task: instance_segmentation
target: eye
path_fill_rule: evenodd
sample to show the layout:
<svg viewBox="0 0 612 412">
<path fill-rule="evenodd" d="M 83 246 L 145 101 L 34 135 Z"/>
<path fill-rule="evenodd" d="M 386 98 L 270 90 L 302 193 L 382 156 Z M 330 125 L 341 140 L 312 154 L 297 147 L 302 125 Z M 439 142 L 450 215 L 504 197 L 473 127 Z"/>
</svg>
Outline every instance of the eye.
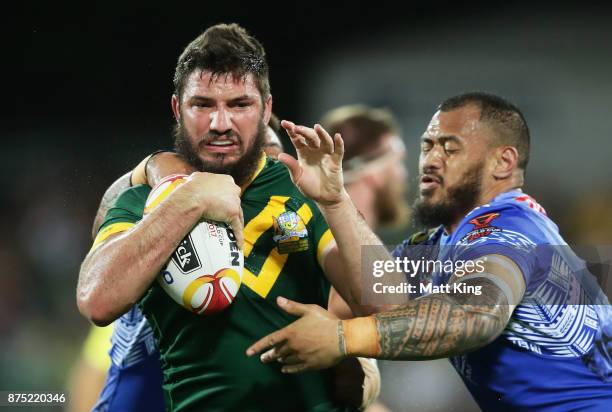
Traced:
<svg viewBox="0 0 612 412">
<path fill-rule="evenodd" d="M 212 103 L 211 102 L 201 101 L 197 101 L 192 104 L 193 107 L 202 108 L 208 108 L 212 107 Z"/>
<path fill-rule="evenodd" d="M 455 153 L 458 152 L 458 149 L 454 143 L 446 142 L 444 145 L 444 150 L 446 154 L 450 155 Z"/>
<path fill-rule="evenodd" d="M 433 145 L 429 142 L 424 141 L 424 142 L 421 143 L 421 151 L 425 153 L 426 153 L 431 150 L 432 146 Z"/>
<path fill-rule="evenodd" d="M 248 100 L 239 100 L 241 101 L 237 101 L 230 105 L 233 107 L 244 108 L 251 106 L 252 102 Z"/>
</svg>

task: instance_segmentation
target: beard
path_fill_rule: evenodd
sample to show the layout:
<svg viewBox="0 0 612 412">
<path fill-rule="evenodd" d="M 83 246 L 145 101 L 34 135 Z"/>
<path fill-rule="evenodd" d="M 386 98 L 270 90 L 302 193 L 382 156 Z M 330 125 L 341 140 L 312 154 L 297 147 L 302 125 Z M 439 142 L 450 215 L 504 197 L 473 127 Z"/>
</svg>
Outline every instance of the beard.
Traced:
<svg viewBox="0 0 612 412">
<path fill-rule="evenodd" d="M 391 226 L 398 229 L 407 226 L 410 220 L 410 215 L 411 211 L 409 206 L 405 199 L 403 191 L 399 191 L 395 189 L 394 184 L 396 182 L 387 182 L 376 195 L 375 202 L 375 209 L 377 212 L 378 223 L 383 226 Z"/>
<path fill-rule="evenodd" d="M 449 187 L 447 197 L 437 203 L 430 203 L 422 196 L 418 197 L 413 206 L 415 220 L 417 224 L 427 228 L 432 228 L 441 225 L 448 227 L 458 218 L 463 216 L 475 207 L 482 191 L 482 172 L 484 163 L 482 162 L 477 164 L 465 173 L 462 183 L 454 187 Z"/>
<path fill-rule="evenodd" d="M 178 123 L 174 128 L 175 144 L 175 150 L 193 167 L 199 171 L 220 174 L 226 174 L 231 175 L 237 185 L 241 185 L 247 182 L 253 175 L 259 163 L 265 141 L 266 131 L 266 126 L 263 121 L 263 118 L 260 118 L 257 130 L 253 139 L 253 143 L 239 159 L 233 163 L 229 164 L 222 164 L 226 155 L 222 153 L 216 154 L 216 161 L 209 161 L 201 159 L 199 155 L 199 145 L 222 134 L 211 130 L 200 140 L 198 144 L 193 144 L 189 135 L 185 128 L 181 117 Z M 237 134 L 231 134 L 231 137 L 235 138 L 240 146 L 243 147 L 243 140 L 241 136 Z"/>
</svg>

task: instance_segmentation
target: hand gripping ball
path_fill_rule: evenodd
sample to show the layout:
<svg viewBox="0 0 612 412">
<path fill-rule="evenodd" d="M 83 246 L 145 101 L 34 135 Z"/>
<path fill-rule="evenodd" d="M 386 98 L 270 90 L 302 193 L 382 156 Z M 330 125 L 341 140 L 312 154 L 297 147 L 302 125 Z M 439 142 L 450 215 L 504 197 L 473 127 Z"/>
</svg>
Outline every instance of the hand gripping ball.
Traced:
<svg viewBox="0 0 612 412">
<path fill-rule="evenodd" d="M 191 312 L 201 315 L 208 315 L 222 311 L 230 305 L 236 296 L 242 280 L 243 268 L 243 252 L 238 248 L 232 228 L 225 223 L 202 219 L 185 237 L 179 244 L 166 265 L 158 276 L 157 281 L 171 298 Z M 179 186 L 187 181 L 188 175 L 172 175 L 163 179 L 150 193 L 146 202 L 145 215 L 150 213 Z"/>
</svg>

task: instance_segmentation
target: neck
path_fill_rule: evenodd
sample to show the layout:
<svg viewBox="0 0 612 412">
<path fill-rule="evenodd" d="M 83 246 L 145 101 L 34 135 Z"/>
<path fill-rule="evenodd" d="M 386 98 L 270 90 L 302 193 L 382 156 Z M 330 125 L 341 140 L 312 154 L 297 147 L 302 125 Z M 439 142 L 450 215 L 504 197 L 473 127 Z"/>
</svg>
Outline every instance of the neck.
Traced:
<svg viewBox="0 0 612 412">
<path fill-rule="evenodd" d="M 459 213 L 452 223 L 444 226 L 445 232 L 450 235 L 456 230 L 459 224 L 468 213 L 475 208 L 489 203 L 499 195 L 508 191 L 516 189 L 521 189 L 522 185 L 522 181 L 519 185 L 516 181 L 503 181 L 498 184 L 496 184 L 482 191 L 476 203 L 466 211 Z"/>
</svg>

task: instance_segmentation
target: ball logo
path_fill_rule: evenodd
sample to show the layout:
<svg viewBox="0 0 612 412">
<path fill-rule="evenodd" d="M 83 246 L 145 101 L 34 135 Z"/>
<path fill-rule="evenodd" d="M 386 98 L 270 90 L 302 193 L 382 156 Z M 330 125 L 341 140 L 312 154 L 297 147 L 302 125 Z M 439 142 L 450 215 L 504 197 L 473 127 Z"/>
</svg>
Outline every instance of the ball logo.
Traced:
<svg viewBox="0 0 612 412">
<path fill-rule="evenodd" d="M 175 263 L 181 272 L 186 274 L 191 272 L 202 267 L 200 260 L 195 249 L 190 235 L 183 239 L 172 256 L 172 259 Z"/>
<path fill-rule="evenodd" d="M 187 309 L 197 314 L 203 314 L 201 313 L 212 314 L 221 311 L 231 304 L 237 292 L 241 282 L 239 274 L 235 270 L 228 268 L 220 270 L 213 275 L 204 275 L 192 281 L 185 289 L 183 296 L 183 306 Z"/>
</svg>

